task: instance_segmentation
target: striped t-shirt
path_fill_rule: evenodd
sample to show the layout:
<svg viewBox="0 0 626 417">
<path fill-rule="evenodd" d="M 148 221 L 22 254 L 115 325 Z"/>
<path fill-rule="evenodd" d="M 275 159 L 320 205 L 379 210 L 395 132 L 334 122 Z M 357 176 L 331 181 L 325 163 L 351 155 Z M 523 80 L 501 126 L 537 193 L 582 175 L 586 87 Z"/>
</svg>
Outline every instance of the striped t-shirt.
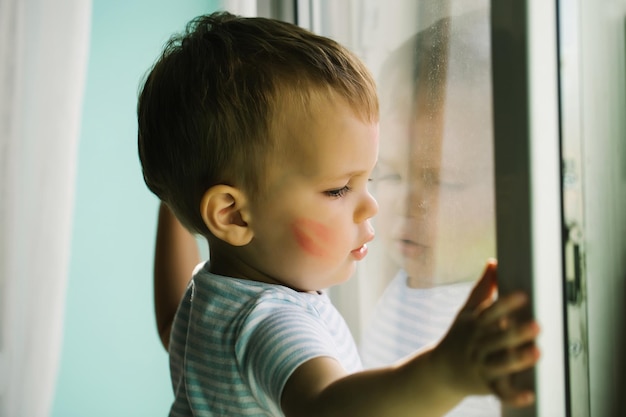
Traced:
<svg viewBox="0 0 626 417">
<path fill-rule="evenodd" d="M 407 274 L 401 270 L 388 286 L 378 302 L 363 335 L 360 345 L 361 357 L 366 368 L 390 365 L 424 347 L 438 342 L 446 333 L 460 309 L 464 304 L 474 284 L 473 282 L 445 285 L 425 289 L 410 288 L 407 284 Z M 473 396 L 467 398 L 445 416 L 448 417 L 499 417 L 501 413 L 500 402 L 493 396 Z"/>
<path fill-rule="evenodd" d="M 174 319 L 169 347 L 171 375 L 175 396 L 169 417 L 188 416 L 281 416 L 280 399 L 285 383 L 296 368 L 312 358 L 324 356 L 336 358 L 349 373 L 362 369 L 354 341 L 344 320 L 324 293 L 315 294 L 298 292 L 284 286 L 220 276 L 208 272 L 208 263 L 195 273 Z"/>
</svg>

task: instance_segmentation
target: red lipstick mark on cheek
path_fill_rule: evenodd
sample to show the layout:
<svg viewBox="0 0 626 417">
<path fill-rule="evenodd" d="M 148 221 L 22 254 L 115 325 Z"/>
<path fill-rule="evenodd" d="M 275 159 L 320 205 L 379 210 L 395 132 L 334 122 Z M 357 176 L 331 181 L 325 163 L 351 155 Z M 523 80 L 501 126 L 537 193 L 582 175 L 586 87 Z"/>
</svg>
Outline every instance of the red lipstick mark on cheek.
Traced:
<svg viewBox="0 0 626 417">
<path fill-rule="evenodd" d="M 307 253 L 313 256 L 323 258 L 329 256 L 332 250 L 333 238 L 332 230 L 328 227 L 318 222 L 308 219 L 296 219 L 292 224 L 292 232 L 300 248 Z"/>
</svg>

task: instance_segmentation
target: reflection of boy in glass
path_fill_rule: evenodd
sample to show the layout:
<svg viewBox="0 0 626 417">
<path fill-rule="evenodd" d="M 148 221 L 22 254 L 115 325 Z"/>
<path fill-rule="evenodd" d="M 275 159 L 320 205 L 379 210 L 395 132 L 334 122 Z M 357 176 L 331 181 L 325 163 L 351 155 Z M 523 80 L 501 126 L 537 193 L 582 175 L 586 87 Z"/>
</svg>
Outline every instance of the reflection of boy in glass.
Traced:
<svg viewBox="0 0 626 417">
<path fill-rule="evenodd" d="M 377 237 L 385 250 L 383 276 L 394 277 L 385 290 L 362 340 L 362 358 L 366 366 L 378 366 L 394 362 L 443 336 L 480 273 L 484 260 L 495 255 L 495 224 L 493 182 L 490 58 L 488 15 L 486 11 L 441 20 L 411 38 L 392 54 L 383 69 L 379 87 L 381 94 L 381 143 L 378 168 L 375 178 L 375 192 L 380 209 L 376 223 Z M 500 415 L 499 405 L 493 397 L 475 397 L 466 400 L 448 416 L 484 416 Z"/>
</svg>

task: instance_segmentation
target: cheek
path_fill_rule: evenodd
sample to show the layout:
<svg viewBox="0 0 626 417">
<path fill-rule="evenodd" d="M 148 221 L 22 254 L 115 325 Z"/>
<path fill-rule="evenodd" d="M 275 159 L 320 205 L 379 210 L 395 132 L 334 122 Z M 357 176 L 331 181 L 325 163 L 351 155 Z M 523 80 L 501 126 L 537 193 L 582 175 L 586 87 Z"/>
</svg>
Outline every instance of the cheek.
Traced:
<svg viewBox="0 0 626 417">
<path fill-rule="evenodd" d="M 303 251 L 312 256 L 319 258 L 328 258 L 335 252 L 334 249 L 337 243 L 331 228 L 313 220 L 301 218 L 294 221 L 291 226 L 291 230 L 298 245 Z"/>
</svg>

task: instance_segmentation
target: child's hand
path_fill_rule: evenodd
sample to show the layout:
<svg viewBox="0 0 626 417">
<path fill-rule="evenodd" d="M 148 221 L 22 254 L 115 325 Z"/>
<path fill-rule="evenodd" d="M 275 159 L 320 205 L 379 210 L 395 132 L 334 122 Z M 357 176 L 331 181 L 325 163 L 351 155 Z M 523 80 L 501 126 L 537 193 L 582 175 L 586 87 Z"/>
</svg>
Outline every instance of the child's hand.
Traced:
<svg viewBox="0 0 626 417">
<path fill-rule="evenodd" d="M 522 293 L 511 294 L 494 301 L 494 296 L 497 288 L 496 279 L 496 261 L 489 262 L 481 280 L 476 284 L 465 305 L 460 311 L 446 336 L 432 352 L 441 358 L 442 368 L 447 375 L 453 389 L 462 396 L 494 393 L 506 404 L 517 406 L 526 406 L 535 400 L 532 392 L 515 388 L 511 383 L 511 375 L 535 366 L 540 354 L 534 343 L 539 331 L 537 323 L 532 320 L 522 321 L 514 320 L 513 316 L 527 303 L 527 296 Z"/>
</svg>

